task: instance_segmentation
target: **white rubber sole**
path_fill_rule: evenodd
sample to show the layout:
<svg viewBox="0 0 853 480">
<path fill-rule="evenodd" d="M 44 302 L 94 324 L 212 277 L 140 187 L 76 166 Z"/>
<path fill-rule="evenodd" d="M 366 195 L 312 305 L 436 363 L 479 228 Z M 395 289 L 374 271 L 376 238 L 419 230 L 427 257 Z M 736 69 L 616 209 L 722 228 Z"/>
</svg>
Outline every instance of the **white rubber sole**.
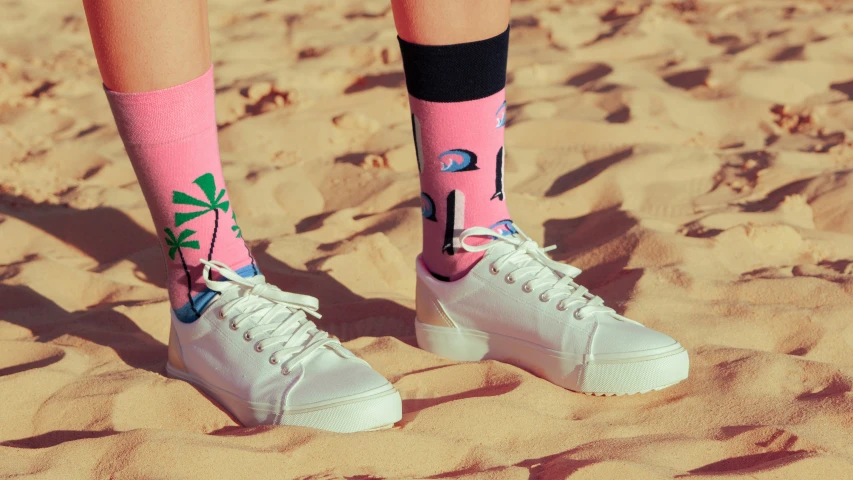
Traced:
<svg viewBox="0 0 853 480">
<path fill-rule="evenodd" d="M 402 401 L 399 393 L 391 384 L 359 394 L 316 404 L 283 409 L 279 406 L 250 402 L 222 389 L 209 385 L 198 377 L 175 367 L 167 362 L 166 369 L 168 377 L 186 381 L 210 396 L 247 427 L 259 425 L 281 425 L 306 427 L 343 433 L 377 430 L 389 427 L 402 419 Z"/>
<path fill-rule="evenodd" d="M 687 351 L 678 343 L 658 349 L 632 353 L 589 356 L 578 356 L 552 350 L 515 338 L 476 330 L 429 325 L 415 319 L 416 337 L 420 348 L 450 359 L 461 361 L 497 360 L 518 366 L 569 390 L 594 395 L 629 395 L 663 389 L 685 380 L 689 372 L 689 359 Z"/>
</svg>

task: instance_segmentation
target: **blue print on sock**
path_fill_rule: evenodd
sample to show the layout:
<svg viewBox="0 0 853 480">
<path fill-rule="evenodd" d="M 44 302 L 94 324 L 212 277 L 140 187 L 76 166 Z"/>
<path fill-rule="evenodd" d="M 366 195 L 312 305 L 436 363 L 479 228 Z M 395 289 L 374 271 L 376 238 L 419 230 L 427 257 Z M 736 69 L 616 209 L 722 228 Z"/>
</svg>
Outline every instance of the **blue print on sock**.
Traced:
<svg viewBox="0 0 853 480">
<path fill-rule="evenodd" d="M 496 128 L 500 128 L 505 126 L 506 120 L 506 101 L 504 101 L 499 108 L 496 113 Z"/>
<path fill-rule="evenodd" d="M 439 155 L 439 160 L 441 163 L 441 172 L 456 172 L 477 170 L 477 156 L 473 152 L 462 149 L 452 149 L 454 150 L 449 150 Z"/>
<path fill-rule="evenodd" d="M 497 222 L 489 228 L 502 236 L 516 234 L 517 232 L 511 219 L 507 219 Z"/>
<path fill-rule="evenodd" d="M 433 221 L 437 221 L 436 214 L 435 203 L 429 195 L 422 191 L 421 196 L 421 204 L 422 216 L 427 220 Z"/>
</svg>

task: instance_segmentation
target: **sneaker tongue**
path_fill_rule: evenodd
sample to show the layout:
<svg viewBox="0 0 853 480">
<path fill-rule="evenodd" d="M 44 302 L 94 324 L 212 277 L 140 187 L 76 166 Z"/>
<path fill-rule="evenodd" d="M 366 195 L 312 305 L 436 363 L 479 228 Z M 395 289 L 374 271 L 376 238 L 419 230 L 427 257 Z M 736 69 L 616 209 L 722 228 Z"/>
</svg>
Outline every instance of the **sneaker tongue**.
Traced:
<svg viewBox="0 0 853 480">
<path fill-rule="evenodd" d="M 556 283 L 562 278 L 561 273 L 556 272 L 549 266 L 538 261 L 534 256 L 528 254 L 514 258 L 509 262 L 519 267 L 537 266 L 543 270 L 536 277 L 543 280 L 550 280 Z M 499 256 L 507 254 L 521 248 L 506 242 L 499 241 L 495 241 L 495 245 L 489 248 L 489 255 Z M 570 291 L 574 291 L 577 285 L 573 282 L 566 286 Z M 517 234 L 512 234 L 512 236 L 520 241 L 525 241 Z M 585 293 L 584 297 L 587 301 L 593 296 L 589 293 Z"/>
<path fill-rule="evenodd" d="M 218 292 L 219 294 L 219 302 L 224 304 L 233 300 L 239 297 L 241 289 L 234 285 L 234 286 L 226 288 L 223 290 Z"/>
<path fill-rule="evenodd" d="M 509 243 L 498 240 L 493 240 L 494 244 L 488 250 L 490 254 L 498 256 L 513 252 L 517 247 Z"/>
<path fill-rule="evenodd" d="M 494 246 L 489 249 L 491 254 L 499 256 L 510 253 L 521 249 L 520 246 L 497 240 Z M 523 256 L 517 256 L 512 259 L 511 262 L 519 266 L 523 266 L 532 265 L 534 261 L 537 265 L 539 264 L 531 255 L 525 255 Z M 507 235 L 514 238 L 520 242 L 524 242 L 524 238 L 520 238 L 518 234 Z"/>
<path fill-rule="evenodd" d="M 274 316 L 268 317 L 262 321 L 265 314 L 258 313 L 251 316 L 244 321 L 253 325 L 270 324 L 277 325 L 285 321 L 288 317 L 288 312 L 295 313 L 292 309 L 278 311 Z M 227 302 L 248 295 L 249 289 L 237 288 L 230 288 L 222 293 L 222 301 Z M 293 338 L 288 341 L 288 346 L 297 346 L 304 345 L 310 340 L 310 336 L 307 332 L 302 334 L 297 338 Z M 253 283 L 261 284 L 266 283 L 262 276 L 256 276 L 248 279 Z M 256 302 L 273 306 L 275 302 L 259 297 L 255 297 Z M 237 306 L 233 311 L 235 315 L 255 307 Z M 312 320 L 309 316 L 308 320 Z"/>
<path fill-rule="evenodd" d="M 557 282 L 561 277 L 550 268 L 540 262 L 535 257 L 529 255 L 517 256 L 509 262 L 519 267 L 535 266 L 545 269 L 545 273 L 540 274 L 539 278 L 548 279 L 552 279 Z M 489 249 L 490 254 L 498 256 L 508 254 L 521 248 L 506 242 L 496 241 L 495 245 Z M 510 235 L 522 242 L 525 240 L 517 234 Z"/>
</svg>

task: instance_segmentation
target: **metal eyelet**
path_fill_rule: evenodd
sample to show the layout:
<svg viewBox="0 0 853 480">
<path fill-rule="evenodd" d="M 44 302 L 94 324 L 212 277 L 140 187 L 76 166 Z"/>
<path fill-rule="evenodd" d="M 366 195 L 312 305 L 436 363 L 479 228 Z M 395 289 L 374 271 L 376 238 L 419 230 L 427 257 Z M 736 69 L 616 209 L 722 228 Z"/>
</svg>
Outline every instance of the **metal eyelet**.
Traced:
<svg viewBox="0 0 853 480">
<path fill-rule="evenodd" d="M 522 290 L 526 293 L 532 293 L 533 289 L 528 283 L 526 283 L 522 286 Z"/>
<path fill-rule="evenodd" d="M 565 311 L 568 309 L 567 305 L 566 305 L 561 302 L 559 302 L 556 306 L 557 310 L 561 311 Z"/>
<path fill-rule="evenodd" d="M 575 319 L 579 320 L 579 321 L 584 319 L 585 317 L 580 313 L 580 309 L 579 309 L 575 311 L 573 315 Z"/>
<path fill-rule="evenodd" d="M 509 284 L 511 284 L 515 283 L 515 280 L 511 273 L 505 276 L 505 282 Z"/>
<path fill-rule="evenodd" d="M 260 344 L 260 342 L 258 343 L 256 343 L 254 348 L 256 352 L 262 352 L 263 350 L 263 349 Z"/>
<path fill-rule="evenodd" d="M 285 368 L 282 369 L 282 374 L 285 376 L 289 375 L 290 371 L 289 369 Z"/>
<path fill-rule="evenodd" d="M 238 330 L 239 327 L 235 324 L 233 322 L 229 325 L 232 331 L 233 329 L 234 331 Z"/>
<path fill-rule="evenodd" d="M 221 308 L 218 312 L 218 318 L 223 319 L 227 318 L 223 310 Z"/>
<path fill-rule="evenodd" d="M 271 356 L 269 359 L 269 362 L 274 365 L 278 363 L 278 361 L 275 356 Z"/>
<path fill-rule="evenodd" d="M 500 272 L 499 271 L 495 266 L 496 265 L 492 264 L 489 266 L 489 270 L 491 274 L 496 275 Z"/>
<path fill-rule="evenodd" d="M 539 297 L 540 301 L 541 301 L 544 303 L 546 303 L 550 301 L 550 297 L 545 293 L 543 292 Z"/>
<path fill-rule="evenodd" d="M 249 341 L 253 340 L 252 339 L 251 334 L 250 336 L 249 332 L 245 332 L 243 336 L 244 340 Z"/>
</svg>

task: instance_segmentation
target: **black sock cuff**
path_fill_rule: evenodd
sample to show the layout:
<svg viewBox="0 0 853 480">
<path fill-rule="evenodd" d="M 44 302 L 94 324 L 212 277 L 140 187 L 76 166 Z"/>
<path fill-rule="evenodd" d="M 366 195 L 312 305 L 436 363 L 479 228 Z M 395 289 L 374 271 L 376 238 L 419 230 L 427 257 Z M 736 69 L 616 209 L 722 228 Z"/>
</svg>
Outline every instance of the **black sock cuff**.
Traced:
<svg viewBox="0 0 853 480">
<path fill-rule="evenodd" d="M 408 42 L 398 37 L 408 92 L 414 97 L 422 100 L 434 102 L 459 102 L 480 99 L 497 93 L 505 87 L 509 36 L 509 26 L 503 33 L 491 38 L 474 42 L 442 46 L 421 45 Z"/>
</svg>

